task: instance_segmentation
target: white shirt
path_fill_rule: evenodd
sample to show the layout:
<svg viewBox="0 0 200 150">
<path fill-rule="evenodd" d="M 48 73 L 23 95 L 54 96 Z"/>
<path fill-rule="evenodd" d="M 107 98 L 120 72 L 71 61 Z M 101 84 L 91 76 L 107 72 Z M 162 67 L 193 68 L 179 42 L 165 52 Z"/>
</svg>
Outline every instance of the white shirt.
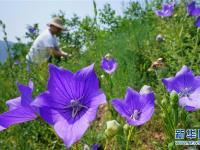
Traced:
<svg viewBox="0 0 200 150">
<path fill-rule="evenodd" d="M 47 29 L 44 31 L 37 37 L 32 46 L 30 49 L 29 53 L 26 55 L 26 59 L 31 62 L 38 64 L 40 64 L 47 61 L 49 59 L 50 55 L 48 49 L 49 48 L 57 48 L 58 46 L 58 42 L 55 36 L 53 35 L 52 34 L 49 29 Z"/>
</svg>

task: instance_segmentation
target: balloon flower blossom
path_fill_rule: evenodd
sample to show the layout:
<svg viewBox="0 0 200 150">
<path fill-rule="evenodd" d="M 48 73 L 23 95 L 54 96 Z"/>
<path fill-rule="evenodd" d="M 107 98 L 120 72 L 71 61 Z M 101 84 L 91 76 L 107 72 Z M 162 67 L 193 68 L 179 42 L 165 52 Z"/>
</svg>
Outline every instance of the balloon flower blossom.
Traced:
<svg viewBox="0 0 200 150">
<path fill-rule="evenodd" d="M 70 146 L 81 138 L 86 131 L 92 121 L 95 119 L 98 108 L 100 104 L 106 103 L 106 97 L 104 93 L 100 90 L 99 85 L 99 81 L 94 70 L 94 66 L 93 64 L 80 70 L 73 74 L 71 71 L 57 67 L 57 66 L 50 64 L 49 67 L 49 71 L 48 90 L 38 96 L 34 102 L 34 105 L 38 107 L 41 117 L 47 122 L 52 125 L 57 134 L 64 142 L 65 146 L 69 148 Z"/>
<path fill-rule="evenodd" d="M 162 81 L 169 93 L 170 92 L 175 91 L 179 96 L 179 105 L 183 107 L 187 111 L 193 111 L 200 108 L 200 76 L 195 76 L 191 70 L 186 66 L 183 66 L 180 71 L 176 73 L 175 77 L 173 77 L 162 79 Z"/>
<path fill-rule="evenodd" d="M 19 83 L 17 83 L 18 88 L 20 93 L 21 93 L 21 96 L 7 101 L 6 104 L 8 105 L 9 109 L 8 111 L 1 114 L 0 115 L 0 131 L 5 129 L 12 125 L 21 123 L 29 121 L 36 119 L 37 115 L 36 114 L 35 108 L 31 106 L 32 100 L 33 102 L 32 96 L 33 84 L 31 80 L 28 87 Z"/>
<path fill-rule="evenodd" d="M 111 75 L 113 73 L 114 73 L 117 67 L 117 64 L 114 58 L 111 58 L 109 54 L 108 54 L 102 58 L 101 64 L 101 68 L 107 73 Z"/>
<path fill-rule="evenodd" d="M 196 27 L 200 27 L 200 7 L 198 7 L 196 6 L 196 2 L 194 1 L 190 3 L 187 5 L 187 11 L 190 16 L 194 16 L 197 17 L 196 22 L 195 20 L 195 25 Z"/>
<path fill-rule="evenodd" d="M 187 11 L 190 16 L 199 16 L 200 14 L 200 8 L 198 7 L 196 7 L 196 2 L 194 1 L 190 3 L 187 5 Z"/>
<path fill-rule="evenodd" d="M 150 120 L 154 112 L 154 96 L 153 92 L 151 92 L 147 94 L 140 94 L 132 89 L 128 87 L 125 98 L 124 100 L 118 99 L 116 99 L 112 100 L 112 104 L 115 110 L 123 117 L 124 117 L 129 125 L 137 126 L 145 124 L 146 122 Z"/>
<path fill-rule="evenodd" d="M 157 16 L 164 17 L 169 17 L 173 15 L 173 12 L 175 3 L 170 3 L 172 4 L 163 4 L 162 6 L 162 10 L 156 10 L 155 13 Z"/>
</svg>

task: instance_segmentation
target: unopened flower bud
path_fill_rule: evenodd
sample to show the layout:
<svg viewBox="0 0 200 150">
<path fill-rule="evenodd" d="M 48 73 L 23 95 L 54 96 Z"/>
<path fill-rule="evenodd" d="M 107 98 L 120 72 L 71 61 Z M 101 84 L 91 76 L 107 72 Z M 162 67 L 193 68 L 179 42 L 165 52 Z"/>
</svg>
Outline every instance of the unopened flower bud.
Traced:
<svg viewBox="0 0 200 150">
<path fill-rule="evenodd" d="M 174 106 L 178 105 L 178 102 L 179 98 L 177 93 L 173 90 L 170 94 L 170 102 L 172 106 Z"/>
<path fill-rule="evenodd" d="M 142 95 L 151 93 L 152 92 L 154 91 L 152 90 L 151 86 L 145 85 L 140 89 L 140 94 Z"/>
<path fill-rule="evenodd" d="M 124 134 L 128 134 L 129 129 L 130 125 L 126 123 L 123 127 L 124 133 Z"/>
<path fill-rule="evenodd" d="M 159 33 L 156 37 L 156 41 L 161 42 L 165 40 L 164 37 L 160 34 Z"/>
<path fill-rule="evenodd" d="M 107 127 L 105 131 L 105 133 L 107 137 L 111 137 L 115 136 L 118 131 L 118 130 L 120 126 L 120 124 L 115 120 L 110 120 L 112 121 L 107 121 L 106 123 Z"/>
<path fill-rule="evenodd" d="M 166 103 L 168 103 L 166 98 L 164 98 L 161 102 L 161 104 L 164 106 L 168 104 Z"/>
<path fill-rule="evenodd" d="M 107 53 L 105 56 L 105 57 L 108 61 L 111 57 L 110 53 Z"/>
<path fill-rule="evenodd" d="M 101 75 L 100 78 L 103 79 L 106 77 L 103 75 Z"/>
<path fill-rule="evenodd" d="M 89 146 L 86 144 L 84 144 L 83 150 L 90 150 Z"/>
</svg>

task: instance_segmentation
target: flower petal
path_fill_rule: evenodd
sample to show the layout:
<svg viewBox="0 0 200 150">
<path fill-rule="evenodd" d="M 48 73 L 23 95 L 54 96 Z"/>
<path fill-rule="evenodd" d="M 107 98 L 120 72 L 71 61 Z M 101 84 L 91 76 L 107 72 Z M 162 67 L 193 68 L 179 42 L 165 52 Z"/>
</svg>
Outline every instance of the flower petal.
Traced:
<svg viewBox="0 0 200 150">
<path fill-rule="evenodd" d="M 67 148 L 68 146 L 68 149 L 71 145 L 81 139 L 81 138 L 86 131 L 89 126 L 91 121 L 95 118 L 97 110 L 96 108 L 90 108 L 84 115 L 80 117 L 81 118 L 72 124 L 70 124 L 64 117 L 63 119 L 58 121 L 54 124 L 54 128 L 59 137 L 63 140 Z"/>
<path fill-rule="evenodd" d="M 187 73 L 194 76 L 193 72 L 185 65 L 181 68 L 181 70 L 176 73 L 176 76 L 183 75 L 183 74 L 187 74 Z"/>
<path fill-rule="evenodd" d="M 13 110 L 0 114 L 0 126 L 3 126 L 1 127 L 7 128 L 12 125 L 21 123 L 29 121 L 36 119 L 36 117 L 37 117 L 32 109 L 25 107 L 20 107 L 18 108 Z"/>
<path fill-rule="evenodd" d="M 63 118 L 63 117 L 57 110 L 48 108 L 49 107 L 42 107 L 39 109 L 39 113 L 40 115 L 44 120 L 45 121 L 51 125 L 53 125 L 57 122 Z"/>
<path fill-rule="evenodd" d="M 39 107 L 48 107 L 52 109 L 61 109 L 65 107 L 66 104 L 67 106 L 67 103 L 61 102 L 56 99 L 53 99 L 53 98 L 49 91 L 47 91 L 40 94 L 40 95 L 35 98 L 35 99 L 31 104 L 32 106 Z"/>
<path fill-rule="evenodd" d="M 123 117 L 130 117 L 131 115 L 131 113 L 127 111 L 129 110 L 126 109 L 126 107 L 123 101 L 119 99 L 113 99 L 112 101 L 112 105 L 117 112 Z"/>
<path fill-rule="evenodd" d="M 139 110 L 143 107 L 143 103 L 141 102 L 141 98 L 139 97 L 141 97 L 139 93 L 138 92 L 133 90 L 132 88 L 128 87 L 127 92 L 126 90 L 125 102 L 127 106 L 128 104 L 129 108 L 131 108 L 133 110 Z"/>
<path fill-rule="evenodd" d="M 195 26 L 198 27 L 200 27 L 200 16 L 196 19 L 195 24 Z"/>
<path fill-rule="evenodd" d="M 75 90 L 74 88 L 73 77 L 73 73 L 68 70 L 64 69 L 62 69 L 54 65 L 50 64 L 49 67 L 49 75 L 48 86 L 48 90 L 51 94 L 52 98 L 59 102 L 64 103 L 69 102 L 72 98 L 73 100 L 74 96 L 73 94 Z"/>
<path fill-rule="evenodd" d="M 29 106 L 32 101 L 33 101 L 32 96 L 32 89 L 28 86 L 18 83 L 17 84 L 18 88 L 21 94 L 21 105 L 24 106 Z"/>
<path fill-rule="evenodd" d="M 85 96 L 83 97 L 87 97 L 92 93 L 98 91 L 99 87 L 99 83 L 96 73 L 94 71 L 94 64 L 91 65 L 80 70 L 75 73 L 75 86 L 76 92 L 74 92 L 76 98 L 79 98 Z"/>
<path fill-rule="evenodd" d="M 193 75 L 192 71 L 185 66 L 183 66 L 181 70 L 178 72 L 177 73 L 175 77 L 168 78 L 162 79 L 163 84 L 164 84 L 168 91 L 168 92 L 172 92 L 170 91 L 174 90 L 178 93 L 180 93 L 183 89 L 187 88 L 191 90 L 195 89 L 200 83 L 200 82 L 195 82 L 198 80 L 195 80 L 195 76 Z"/>
<path fill-rule="evenodd" d="M 20 105 L 21 107 L 21 97 L 19 97 L 6 101 L 6 105 L 10 108 L 8 109 L 11 110 L 18 108 Z"/>
</svg>

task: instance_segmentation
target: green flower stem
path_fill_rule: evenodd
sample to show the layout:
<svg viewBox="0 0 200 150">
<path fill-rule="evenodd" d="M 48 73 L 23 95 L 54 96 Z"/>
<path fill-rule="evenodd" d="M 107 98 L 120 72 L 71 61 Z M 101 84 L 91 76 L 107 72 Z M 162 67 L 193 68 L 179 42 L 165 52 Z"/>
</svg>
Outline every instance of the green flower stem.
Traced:
<svg viewBox="0 0 200 150">
<path fill-rule="evenodd" d="M 182 24 L 179 34 L 179 39 L 182 35 L 183 30 L 184 26 L 185 20 L 187 18 L 188 14 L 186 12 L 186 14 L 182 20 Z"/>
<path fill-rule="evenodd" d="M 132 126 L 129 128 L 129 132 L 127 137 L 126 150 L 128 150 L 129 144 L 130 139 L 133 131 L 134 130 L 134 126 Z"/>
</svg>

